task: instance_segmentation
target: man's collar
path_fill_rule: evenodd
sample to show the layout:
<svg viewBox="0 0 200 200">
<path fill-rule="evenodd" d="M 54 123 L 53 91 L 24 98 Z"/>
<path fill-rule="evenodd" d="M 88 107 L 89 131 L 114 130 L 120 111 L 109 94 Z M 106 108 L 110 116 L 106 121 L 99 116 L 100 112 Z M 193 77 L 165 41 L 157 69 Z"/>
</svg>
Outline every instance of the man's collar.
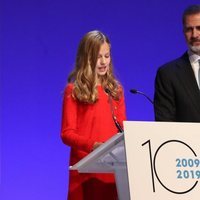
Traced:
<svg viewBox="0 0 200 200">
<path fill-rule="evenodd" d="M 197 54 L 196 54 L 190 50 L 188 50 L 189 59 L 191 63 L 195 62 L 200 59 L 200 56 Z"/>
</svg>

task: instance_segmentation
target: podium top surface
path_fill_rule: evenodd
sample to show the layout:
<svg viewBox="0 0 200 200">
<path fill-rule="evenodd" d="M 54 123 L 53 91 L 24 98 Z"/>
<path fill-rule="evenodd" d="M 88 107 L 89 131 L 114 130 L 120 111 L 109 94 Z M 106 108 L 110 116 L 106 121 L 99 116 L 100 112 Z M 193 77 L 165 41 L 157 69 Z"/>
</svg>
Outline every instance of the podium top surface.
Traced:
<svg viewBox="0 0 200 200">
<path fill-rule="evenodd" d="M 77 170 L 82 172 L 86 172 L 89 170 L 91 173 L 94 169 L 94 171 L 103 171 L 110 172 L 109 167 L 104 166 L 104 167 L 101 166 L 106 164 L 105 163 L 103 164 L 100 162 L 102 157 L 104 157 L 107 155 L 114 149 L 119 145 L 124 147 L 124 145 L 120 145 L 124 140 L 124 133 L 118 133 L 112 137 L 96 149 L 81 160 L 79 162 L 72 166 L 70 166 L 70 170 Z"/>
</svg>

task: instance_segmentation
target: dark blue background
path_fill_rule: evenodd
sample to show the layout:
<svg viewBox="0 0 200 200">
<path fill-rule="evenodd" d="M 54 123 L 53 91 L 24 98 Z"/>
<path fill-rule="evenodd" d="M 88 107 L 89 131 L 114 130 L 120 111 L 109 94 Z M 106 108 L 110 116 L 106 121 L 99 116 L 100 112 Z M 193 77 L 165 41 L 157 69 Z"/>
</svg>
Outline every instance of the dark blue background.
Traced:
<svg viewBox="0 0 200 200">
<path fill-rule="evenodd" d="M 154 121 L 153 106 L 142 96 L 130 94 L 129 89 L 135 88 L 144 92 L 152 98 L 154 91 L 154 79 L 157 68 L 162 64 L 183 54 L 186 49 L 184 38 L 182 32 L 182 24 L 181 20 L 182 12 L 188 4 L 200 2 L 193 0 L 176 1 L 144 0 L 137 1 L 131 0 L 95 0 L 74 1 L 68 0 L 1 0 L 0 11 L 1 15 L 0 38 L 0 103 L 1 163 L 0 200 L 59 200 L 66 199 L 68 179 L 68 164 L 69 148 L 62 144 L 60 137 L 60 133 L 62 102 L 62 93 L 66 83 L 67 76 L 73 67 L 78 43 L 83 35 L 87 32 L 95 29 L 99 29 L 108 35 L 112 44 L 112 53 L 117 76 L 124 86 L 126 99 L 128 120 L 145 121 Z"/>
</svg>

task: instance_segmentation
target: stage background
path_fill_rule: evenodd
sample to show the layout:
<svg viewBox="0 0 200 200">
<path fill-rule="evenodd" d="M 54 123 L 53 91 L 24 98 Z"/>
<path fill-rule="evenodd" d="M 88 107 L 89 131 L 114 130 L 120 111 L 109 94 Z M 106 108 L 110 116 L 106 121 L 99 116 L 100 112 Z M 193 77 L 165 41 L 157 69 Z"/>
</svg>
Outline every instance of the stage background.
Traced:
<svg viewBox="0 0 200 200">
<path fill-rule="evenodd" d="M 96 29 L 101 30 L 109 36 L 112 44 L 112 52 L 116 74 L 124 87 L 127 106 L 127 114 L 128 120 L 145 121 L 154 121 L 153 106 L 142 95 L 133 95 L 128 91 L 132 88 L 138 89 L 153 98 L 155 72 L 160 65 L 183 54 L 186 48 L 182 30 L 181 17 L 183 9 L 190 4 L 200 2 L 192 0 L 177 1 L 143 0 L 138 1 L 118 0 L 88 0 L 82 1 L 72 0 L 1 0 L 0 5 L 0 102 L 0 160 L 0 200 L 62 200 L 66 199 L 68 180 L 68 164 L 69 148 L 61 143 L 60 134 L 62 99 L 62 94 L 68 74 L 72 70 L 79 41 L 86 32 Z"/>
</svg>

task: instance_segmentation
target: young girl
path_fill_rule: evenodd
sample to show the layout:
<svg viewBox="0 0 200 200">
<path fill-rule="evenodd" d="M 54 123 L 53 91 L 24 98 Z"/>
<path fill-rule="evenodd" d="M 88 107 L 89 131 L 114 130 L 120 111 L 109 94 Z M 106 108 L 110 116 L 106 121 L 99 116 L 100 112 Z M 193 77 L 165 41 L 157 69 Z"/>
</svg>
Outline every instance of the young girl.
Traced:
<svg viewBox="0 0 200 200">
<path fill-rule="evenodd" d="M 63 142 L 71 147 L 70 165 L 74 165 L 76 163 L 111 137 L 120 131 L 117 127 L 114 121 L 118 122 L 121 127 L 122 123 L 125 119 L 125 105 L 123 91 L 122 87 L 113 75 L 113 66 L 111 58 L 111 46 L 108 38 L 101 31 L 91 31 L 84 36 L 80 42 L 76 58 L 75 68 L 69 76 L 68 83 L 65 90 L 63 104 L 63 111 L 61 135 Z M 114 176 L 113 174 L 91 174 L 79 173 L 76 171 L 70 171 L 69 178 L 69 185 L 68 200 L 117 200 L 117 193 Z M 115 116 L 115 121 L 112 117 Z"/>
</svg>

